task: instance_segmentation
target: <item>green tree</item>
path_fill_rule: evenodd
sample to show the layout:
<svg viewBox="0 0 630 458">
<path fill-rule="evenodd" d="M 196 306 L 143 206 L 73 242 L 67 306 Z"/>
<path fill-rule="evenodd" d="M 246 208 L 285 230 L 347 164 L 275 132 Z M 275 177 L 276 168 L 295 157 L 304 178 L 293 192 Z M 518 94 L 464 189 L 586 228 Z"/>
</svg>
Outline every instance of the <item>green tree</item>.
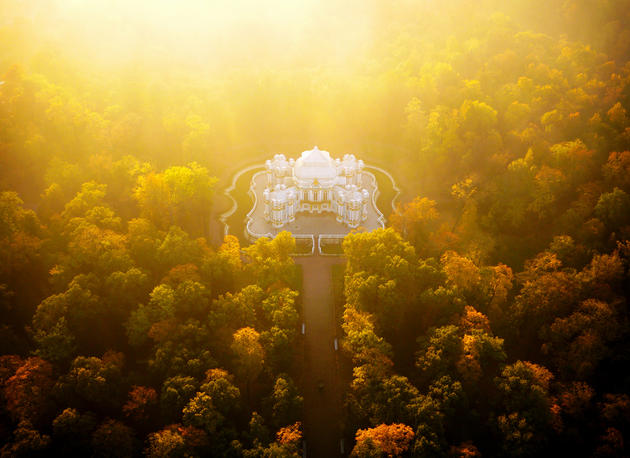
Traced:
<svg viewBox="0 0 630 458">
<path fill-rule="evenodd" d="M 285 426 L 292 424 L 299 420 L 302 416 L 303 398 L 298 393 L 297 388 L 290 377 L 286 375 L 279 375 L 276 379 L 270 399 L 272 410 L 272 415 L 273 423 L 276 427 Z"/>
<path fill-rule="evenodd" d="M 208 433 L 212 435 L 223 425 L 225 419 L 217 409 L 214 404 L 210 395 L 199 391 L 189 402 L 183 410 L 183 421 L 185 425 L 193 426 L 204 430 Z"/>
<path fill-rule="evenodd" d="M 134 435 L 132 429 L 118 421 L 109 419 L 103 422 L 92 435 L 92 448 L 94 456 L 98 457 L 117 458 L 127 457 L 132 455 L 134 451 Z"/>
<path fill-rule="evenodd" d="M 201 385 L 200 390 L 208 394 L 212 399 L 213 403 L 221 414 L 228 418 L 232 418 L 235 413 L 239 411 L 240 403 L 240 391 L 233 383 L 233 376 L 225 370 L 216 368 L 208 370 L 204 380 Z"/>
<path fill-rule="evenodd" d="M 96 417 L 91 412 L 81 413 L 77 410 L 73 408 L 66 408 L 54 419 L 52 424 L 53 430 L 53 443 L 59 449 L 60 453 L 69 454 L 86 454 L 90 452 L 91 445 L 89 440 L 97 425 Z"/>
<path fill-rule="evenodd" d="M 69 372 L 60 378 L 55 385 L 55 389 L 59 396 L 71 405 L 88 406 L 107 412 L 112 412 L 120 408 L 125 391 L 122 371 L 124 354 L 110 352 L 105 354 L 102 358 L 79 356 L 73 361 Z"/>
<path fill-rule="evenodd" d="M 413 247 L 403 240 L 397 232 L 389 228 L 366 233 L 352 233 L 345 237 L 343 244 L 344 253 L 347 259 L 344 290 L 347 304 L 360 310 L 375 314 L 379 326 L 387 336 L 404 326 L 403 319 L 406 308 L 400 304 L 407 304 L 407 309 L 414 305 L 405 299 L 415 294 L 414 282 L 417 272 L 417 263 Z"/>
<path fill-rule="evenodd" d="M 291 254 L 295 252 L 295 240 L 289 232 L 283 231 L 271 240 L 265 237 L 258 238 L 255 243 L 244 249 L 244 251 L 247 261 L 245 268 L 259 286 L 266 288 L 272 284 L 278 282 L 287 285 L 293 285 L 295 280 L 295 271 L 294 262 Z"/>
<path fill-rule="evenodd" d="M 195 394 L 199 387 L 199 382 L 194 377 L 177 375 L 169 378 L 165 380 L 162 386 L 160 397 L 160 406 L 163 416 L 167 422 L 175 422 L 180 419 L 183 408 L 187 405 L 189 401 Z"/>
<path fill-rule="evenodd" d="M 550 434 L 552 401 L 549 391 L 550 385 L 553 375 L 544 367 L 528 362 L 519 361 L 504 368 L 500 376 L 496 378 L 495 382 L 499 392 L 498 399 L 500 412 L 497 417 L 497 424 L 503 438 L 504 453 L 528 456 L 535 452 L 543 447 Z"/>
<path fill-rule="evenodd" d="M 616 187 L 611 193 L 603 193 L 600 197 L 595 207 L 595 213 L 598 218 L 604 222 L 610 231 L 619 230 L 630 223 L 630 197 L 626 192 Z"/>
</svg>

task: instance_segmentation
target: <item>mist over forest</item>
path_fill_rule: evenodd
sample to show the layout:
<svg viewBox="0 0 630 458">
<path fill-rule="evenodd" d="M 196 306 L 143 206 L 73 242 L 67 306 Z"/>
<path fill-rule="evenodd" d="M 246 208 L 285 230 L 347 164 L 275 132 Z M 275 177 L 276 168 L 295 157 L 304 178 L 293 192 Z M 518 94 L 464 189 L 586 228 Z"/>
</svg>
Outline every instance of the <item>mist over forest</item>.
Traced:
<svg viewBox="0 0 630 458">
<path fill-rule="evenodd" d="M 341 454 L 363 457 L 410 456 L 629 456 L 630 447 L 630 0 L 494 0 L 234 1 L 0 0 L 0 456 L 301 457 L 309 444 L 309 383 L 303 331 L 305 278 L 290 232 L 246 244 L 225 233 L 219 215 L 231 206 L 223 193 L 237 171 L 282 153 L 293 158 L 316 145 L 339 158 L 348 152 L 391 173 L 401 190 L 393 206 L 382 208 L 387 227 L 370 232 L 352 231 L 341 244 L 342 256 L 332 275 L 341 415 L 331 419 L 346 447 Z M 238 204 L 248 208 L 253 204 L 246 196 Z"/>
</svg>

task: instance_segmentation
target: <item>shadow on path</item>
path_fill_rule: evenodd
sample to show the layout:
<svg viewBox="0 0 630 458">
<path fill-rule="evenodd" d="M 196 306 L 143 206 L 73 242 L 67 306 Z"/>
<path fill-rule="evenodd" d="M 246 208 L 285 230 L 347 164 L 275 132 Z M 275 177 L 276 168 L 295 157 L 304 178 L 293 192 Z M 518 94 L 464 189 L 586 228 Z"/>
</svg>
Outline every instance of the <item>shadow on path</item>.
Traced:
<svg viewBox="0 0 630 458">
<path fill-rule="evenodd" d="M 335 329 L 335 319 L 332 282 L 332 265 L 344 263 L 344 258 L 316 256 L 296 258 L 296 263 L 301 265 L 303 270 L 303 311 L 305 326 L 304 403 L 304 436 L 306 443 L 306 457 L 311 458 L 340 456 L 342 404 L 338 357 L 334 347 Z"/>
</svg>

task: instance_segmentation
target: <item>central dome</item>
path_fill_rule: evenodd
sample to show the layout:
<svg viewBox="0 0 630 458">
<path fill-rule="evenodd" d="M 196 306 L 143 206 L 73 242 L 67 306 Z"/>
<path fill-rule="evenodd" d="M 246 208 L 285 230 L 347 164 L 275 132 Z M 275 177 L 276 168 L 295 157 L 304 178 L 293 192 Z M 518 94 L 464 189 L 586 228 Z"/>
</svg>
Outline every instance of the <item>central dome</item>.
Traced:
<svg viewBox="0 0 630 458">
<path fill-rule="evenodd" d="M 310 181 L 314 180 L 323 181 L 333 180 L 337 174 L 335 164 L 328 151 L 319 150 L 316 145 L 312 150 L 304 151 L 295 163 L 294 174 L 297 179 Z"/>
</svg>

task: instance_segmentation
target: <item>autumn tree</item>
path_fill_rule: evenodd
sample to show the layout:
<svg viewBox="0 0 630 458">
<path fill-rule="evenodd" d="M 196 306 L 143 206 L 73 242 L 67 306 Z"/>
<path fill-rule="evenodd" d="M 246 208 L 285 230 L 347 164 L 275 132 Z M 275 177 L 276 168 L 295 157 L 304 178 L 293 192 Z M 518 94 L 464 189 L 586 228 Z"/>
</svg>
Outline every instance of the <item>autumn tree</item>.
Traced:
<svg viewBox="0 0 630 458">
<path fill-rule="evenodd" d="M 99 457 L 121 457 L 130 456 L 134 451 L 134 435 L 133 430 L 121 422 L 115 420 L 109 419 L 100 424 L 92 435 L 92 445 L 93 455 Z"/>
<path fill-rule="evenodd" d="M 417 197 L 410 202 L 402 205 L 398 202 L 396 210 L 389 218 L 390 225 L 401 234 L 403 238 L 411 243 L 415 248 L 418 254 L 426 256 L 433 253 L 432 232 L 435 231 L 439 214 L 435 208 L 436 202 L 425 197 Z"/>
<path fill-rule="evenodd" d="M 393 457 L 403 455 L 409 448 L 410 444 L 414 437 L 414 432 L 410 427 L 403 424 L 382 424 L 376 427 L 368 429 L 359 429 L 356 434 L 356 444 L 352 451 L 351 456 L 367 457 L 368 456 L 382 456 Z"/>
<path fill-rule="evenodd" d="M 263 288 L 267 288 L 270 285 L 277 282 L 287 285 L 293 285 L 295 278 L 295 271 L 294 262 L 291 254 L 295 252 L 295 240 L 289 232 L 283 231 L 277 235 L 271 240 L 265 237 L 258 238 L 255 243 L 244 249 L 244 251 L 247 261 L 244 269 L 251 275 L 255 282 Z"/>
<path fill-rule="evenodd" d="M 504 451 L 521 456 L 526 456 L 540 449 L 551 434 L 550 428 L 552 419 L 552 399 L 549 392 L 553 376 L 546 368 L 529 362 L 519 361 L 502 369 L 501 376 L 496 378 L 496 384 L 499 391 L 498 401 L 501 414 L 497 418 L 497 425 L 502 435 Z"/>
<path fill-rule="evenodd" d="M 213 403 L 221 414 L 228 418 L 232 417 L 239 411 L 240 405 L 240 391 L 233 383 L 235 378 L 225 370 L 216 368 L 207 371 L 203 382 L 199 389 L 211 396 Z"/>
<path fill-rule="evenodd" d="M 279 375 L 276 379 L 271 396 L 269 400 L 271 404 L 273 424 L 278 427 L 292 424 L 299 420 L 302 414 L 303 398 L 299 395 L 298 390 L 291 378 L 286 375 Z"/>
<path fill-rule="evenodd" d="M 66 408 L 52 421 L 53 432 L 52 439 L 55 446 L 61 453 L 70 454 L 86 454 L 90 452 L 91 448 L 90 438 L 97 425 L 97 420 L 95 415 L 91 412 L 82 413 L 76 409 L 72 408 Z"/>
<path fill-rule="evenodd" d="M 53 375 L 53 369 L 50 363 L 38 357 L 32 357 L 27 359 L 16 369 L 14 374 L 4 382 L 4 397 L 7 411 L 16 422 L 26 421 L 24 427 L 36 425 L 47 416 L 51 407 L 50 391 L 54 384 Z"/>
<path fill-rule="evenodd" d="M 150 421 L 156 416 L 157 398 L 157 393 L 153 388 L 135 385 L 131 389 L 128 394 L 128 399 L 122 409 L 125 416 L 137 424 L 142 424 Z"/>
<path fill-rule="evenodd" d="M 157 458 L 176 456 L 184 456 L 194 454 L 202 455 L 210 453 L 209 447 L 210 443 L 208 435 L 202 430 L 190 426 L 186 427 L 180 424 L 173 424 L 153 433 L 148 436 L 147 445 L 144 450 L 145 455 L 150 457 Z"/>
<path fill-rule="evenodd" d="M 398 305 L 408 302 L 404 299 L 412 294 L 416 271 L 416 261 L 413 247 L 403 241 L 400 235 L 391 229 L 379 229 L 370 233 L 350 233 L 344 240 L 343 245 L 344 253 L 347 259 L 345 278 L 345 296 L 348 305 L 367 312 L 376 314 L 379 323 L 389 334 L 401 324 L 404 309 Z"/>
<path fill-rule="evenodd" d="M 250 401 L 251 395 L 250 390 L 251 384 L 259 375 L 263 367 L 265 356 L 264 350 L 260 342 L 260 334 L 254 329 L 250 327 L 246 327 L 238 330 L 234 333 L 231 348 L 235 358 L 234 363 L 237 372 L 246 380 L 246 384 L 248 401 Z"/>
<path fill-rule="evenodd" d="M 173 166 L 160 173 L 151 173 L 139 177 L 137 186 L 134 192 L 143 216 L 150 220 L 159 227 L 166 230 L 170 226 L 175 224 L 185 228 L 195 234 L 206 235 L 208 222 L 216 178 L 210 176 L 208 170 L 196 163 L 191 163 L 186 166 Z"/>
<path fill-rule="evenodd" d="M 122 372 L 125 356 L 121 353 L 109 352 L 100 357 L 91 357 L 79 356 L 74 359 L 68 373 L 62 376 L 55 385 L 55 392 L 70 405 L 80 407 L 87 407 L 106 412 L 113 412 L 120 408 L 124 394 L 123 376 Z"/>
<path fill-rule="evenodd" d="M 27 420 L 21 420 L 18 424 L 13 433 L 12 441 L 5 444 L 0 451 L 0 456 L 4 457 L 27 456 L 43 456 L 48 452 L 51 441 L 50 436 L 42 433 L 33 427 L 31 423 Z"/>
<path fill-rule="evenodd" d="M 177 375 L 165 380 L 162 386 L 160 397 L 160 407 L 163 417 L 168 422 L 175 422 L 180 420 L 182 411 L 192 397 L 197 393 L 199 386 L 199 382 L 194 377 Z"/>
<path fill-rule="evenodd" d="M 0 289 L 2 296 L 0 303 L 0 312 L 6 331 L 4 341 L 9 346 L 12 339 L 14 346 L 18 341 L 23 329 L 33 312 L 33 304 L 41 299 L 45 268 L 43 254 L 41 250 L 44 236 L 44 229 L 34 212 L 24 208 L 24 203 L 15 192 L 3 191 L 0 195 Z M 19 351 L 18 346 L 11 351 Z"/>
</svg>

